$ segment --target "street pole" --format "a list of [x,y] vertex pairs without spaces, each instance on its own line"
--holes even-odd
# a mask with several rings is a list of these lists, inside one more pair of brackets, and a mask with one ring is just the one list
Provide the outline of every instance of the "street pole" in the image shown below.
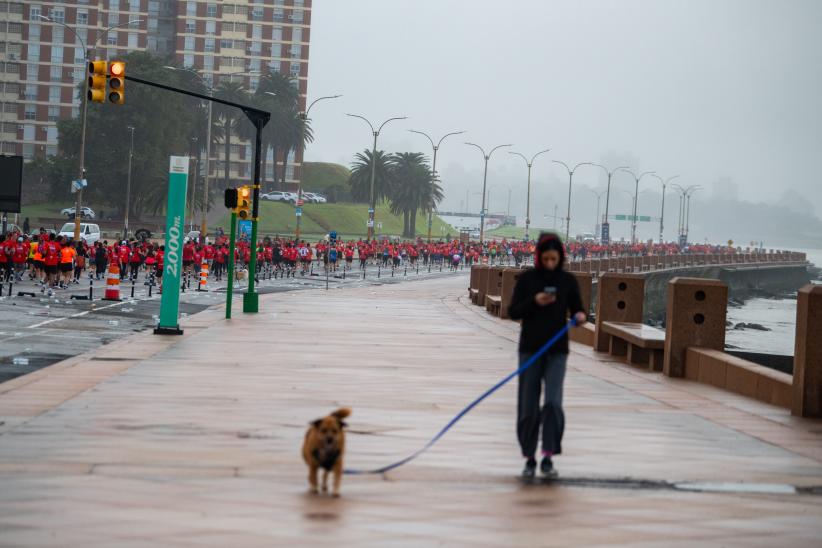
[[[431,182],[432,188],[432,199],[433,197],[433,188],[436,183],[436,171],[437,153],[442,143],[448,136],[460,134],[464,133],[464,131],[451,132],[446,134],[435,144],[432,138],[427,134],[421,131],[413,130],[408,130],[411,132],[420,134],[426,137],[430,141],[433,150],[432,161],[432,178]],[[429,209],[428,213],[427,240],[430,245],[432,234],[433,211],[437,204],[431,203]]]
[[130,197],[132,162],[133,155],[134,135],[135,128],[131,125],[126,128],[129,129],[131,133],[130,138],[130,145],[128,163],[127,185],[126,194],[126,203],[124,219],[124,228],[123,239],[128,240],[129,224]]
[[260,177],[262,161],[262,133],[267,120],[261,117],[255,117],[253,120],[256,128],[255,145],[255,160],[253,180],[253,194],[251,228],[250,256],[248,289],[244,297],[243,308],[243,312],[250,313],[256,313],[259,309],[259,296],[255,291],[258,223],[260,187]]
[[606,201],[605,216],[600,228],[601,228],[600,240],[607,245],[610,241],[609,207],[611,183],[612,175],[621,170],[627,170],[628,166],[622,166],[618,167],[613,170],[609,170],[604,166],[600,164],[593,164],[601,168],[607,173]]
[[569,242],[570,230],[570,218],[571,206],[572,186],[572,182],[574,173],[580,166],[587,165],[596,165],[590,162],[583,162],[579,163],[572,169],[562,161],[552,160],[552,162],[562,165],[568,171],[569,177],[569,184],[566,219],[566,227],[565,242]]
[[523,154],[516,152],[509,152],[509,154],[515,155],[521,157],[526,162],[527,168],[527,187],[526,210],[526,214],[524,238],[527,242],[529,238],[530,216],[531,177],[531,171],[534,160],[540,155],[549,152],[551,149],[545,149],[533,155],[530,160]]
[[[56,21],[48,17],[41,15],[37,15],[37,17],[50,23],[59,25],[69,30],[81,44],[85,53],[85,64],[87,69],[93,51],[102,39],[113,29],[142,22],[142,19],[131,19],[123,23],[111,26],[105,29],[94,43],[94,48],[88,48],[84,40],[80,38],[72,27],[64,23]],[[85,165],[85,149],[87,118],[88,96],[88,77],[86,76],[84,80],[83,105],[81,131],[81,139],[79,155],[79,180],[84,180],[86,172]],[[84,190],[81,185],[76,194],[75,205],[75,214],[74,241],[80,241],[82,191]]]
[[482,244],[484,239],[484,220],[486,212],[486,200],[487,174],[488,162],[494,151],[500,148],[514,146],[511,144],[498,145],[491,149],[487,155],[482,147],[474,143],[466,142],[465,144],[473,146],[479,149],[483,155],[484,161],[483,189],[482,194],[482,203],[480,215],[481,222],[480,227],[480,244]]
[[236,237],[237,217],[236,212],[232,210],[231,219],[229,249],[227,280],[227,286],[226,315],[226,319],[230,319],[233,299],[233,290],[235,246]]
[[679,177],[679,175],[672,176],[667,179],[663,179],[659,175],[653,174],[652,176],[658,179],[662,185],[662,190],[661,213],[660,218],[659,239],[659,243],[662,244],[664,243],[664,224],[665,202],[666,189],[669,183],[673,180]]
[[375,217],[375,210],[376,198],[374,193],[375,177],[377,139],[383,127],[391,121],[407,119],[407,117],[393,117],[386,120],[376,130],[368,119],[362,116],[354,114],[345,114],[348,116],[362,119],[368,124],[372,131],[373,138],[373,143],[371,163],[372,163],[370,186],[369,213],[369,217],[367,229],[367,240],[371,241],[374,233]]
[[208,110],[206,156],[204,180],[203,186],[204,204],[202,214],[200,233],[200,240],[204,245],[207,234],[207,219],[209,207],[209,186],[210,164],[211,139],[212,125],[213,103],[209,100]]
[[[302,155],[301,160],[303,167],[305,162],[304,158],[305,150],[305,125],[309,119],[308,116],[312,107],[318,102],[327,99],[333,99],[341,97],[343,95],[337,94],[338,95],[320,97],[316,99],[307,107],[306,111],[300,114],[302,122],[300,129],[300,147],[302,147]],[[295,241],[299,242],[301,227],[301,215],[296,215]],[[298,181],[298,201],[302,201],[302,173]],[[270,92],[266,92],[272,95],[275,95]]]
[[622,169],[631,175],[635,180],[635,191],[634,196],[632,222],[631,243],[635,245],[636,241],[637,211],[638,193],[638,186],[641,179],[647,175],[653,175],[656,173],[652,171],[647,171],[638,176],[632,171],[628,169]]

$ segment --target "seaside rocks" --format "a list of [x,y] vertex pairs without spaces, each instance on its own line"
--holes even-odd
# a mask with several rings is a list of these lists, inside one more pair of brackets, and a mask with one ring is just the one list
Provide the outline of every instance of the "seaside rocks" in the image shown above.
[[749,329],[761,331],[771,331],[771,329],[757,323],[752,323],[740,322],[734,326],[734,330]]

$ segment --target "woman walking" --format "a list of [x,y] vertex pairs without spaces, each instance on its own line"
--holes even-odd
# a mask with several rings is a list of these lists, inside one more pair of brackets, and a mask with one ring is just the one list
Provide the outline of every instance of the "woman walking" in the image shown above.
[[[509,311],[510,319],[523,320],[519,343],[519,365],[523,365],[556,333],[564,327],[569,313],[579,325],[586,321],[578,284],[574,276],[563,269],[565,256],[562,242],[554,233],[541,234],[535,254],[535,268],[522,273],[515,287]],[[559,340],[519,376],[517,433],[522,455],[527,460],[521,476],[527,479],[534,478],[536,471],[536,452],[542,426],[542,458],[540,469],[543,475],[550,478],[556,477],[552,458],[561,453],[561,443],[564,430],[564,415],[562,407],[563,385],[569,348],[567,334]],[[543,383],[545,388],[544,406],[540,410],[540,394]]]

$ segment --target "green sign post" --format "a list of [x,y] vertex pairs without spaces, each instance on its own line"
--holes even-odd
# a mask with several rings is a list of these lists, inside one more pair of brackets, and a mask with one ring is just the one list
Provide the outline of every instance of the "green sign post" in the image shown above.
[[226,319],[230,319],[231,317],[233,294],[233,289],[235,262],[236,231],[237,223],[237,216],[236,212],[232,211],[231,216],[231,222],[228,263],[227,284],[226,314],[225,315]]
[[167,218],[163,272],[163,288],[159,324],[154,330],[154,334],[169,334],[180,335],[184,332],[179,328],[179,302],[182,268],[182,256],[184,221],[189,158],[182,156],[171,156],[170,161]]

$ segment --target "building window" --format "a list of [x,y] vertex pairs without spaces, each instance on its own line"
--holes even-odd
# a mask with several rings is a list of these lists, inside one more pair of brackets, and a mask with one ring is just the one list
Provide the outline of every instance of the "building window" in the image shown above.
[[58,136],[58,131],[56,126],[49,126],[46,128],[47,134],[47,142],[52,143],[56,143]]
[[259,21],[263,20],[263,8],[261,7],[255,7],[253,8],[252,9],[252,20]]
[[46,155],[49,156],[53,156],[57,155],[58,148],[57,145],[47,145],[46,148]]
[[109,10],[112,11],[119,11],[119,9],[120,5],[119,0],[109,0]]
[[221,45],[221,49],[232,49],[233,47],[233,40],[229,39],[221,39],[220,43]]
[[118,42],[118,39],[117,32],[109,32],[107,36],[107,44],[111,46],[116,46]]
[[204,51],[206,52],[213,53],[215,50],[215,39],[213,38],[206,38],[205,41]]
[[139,12],[140,10],[140,0],[129,0],[129,11],[132,12]]
[[51,122],[55,122],[59,120],[60,110],[59,106],[50,105],[48,108],[48,120]]
[[189,0],[186,4],[186,15],[189,16],[196,16],[196,2],[194,1]]
[[300,7],[300,8],[304,7],[304,0],[294,0],[294,3],[293,3],[295,7]]
[[257,40],[262,39],[262,25],[256,24],[255,23],[252,27],[252,38]]
[[114,26],[119,24],[119,15],[118,11],[113,13],[111,11],[108,15],[108,26]]
[[49,18],[53,20],[54,22],[59,23],[65,23],[65,13],[64,8],[51,8],[49,11]]
[[64,43],[64,27],[60,26],[54,26],[52,29],[52,43]]
[[35,101],[37,100],[37,84],[26,84],[25,92],[24,96],[26,100]]
[[211,4],[211,3],[207,5],[207,17],[214,18],[218,17],[217,16],[217,5],[215,4]]
[[22,150],[22,154],[24,158],[24,159],[29,160],[33,159],[34,155],[34,145],[32,144],[23,144]]
[[82,47],[75,47],[74,50],[74,62],[75,64],[80,63],[85,61],[85,56]]
[[60,103],[61,95],[61,88],[58,86],[49,86],[49,103]]
[[195,47],[195,38],[191,36],[186,36],[184,39],[184,50],[189,51],[193,51]]
[[296,42],[299,43],[303,41],[302,34],[302,28],[297,27],[292,29],[292,42]]
[[213,56],[205,55],[203,61],[204,59],[204,71],[208,72],[213,71],[214,67],[214,58]]
[[284,11],[283,9],[275,8],[273,11],[273,20],[276,21],[283,21],[284,19]]
[[301,58],[302,46],[298,45],[292,45],[290,48],[290,53],[292,58]]
[[29,43],[27,47],[28,48],[27,57],[27,61],[38,62],[40,59],[40,45],[36,43]]
[[185,32],[188,33],[195,33],[196,31],[196,24],[195,20],[191,19],[187,19],[185,23]]
[[256,59],[252,59],[249,61],[249,65],[248,67],[249,71],[260,71],[261,64],[261,60],[258,58]]
[[55,46],[53,45],[51,49],[51,63],[62,63],[63,59],[64,51],[62,46]]
[[36,105],[32,104],[25,104],[24,109],[24,120],[36,120]]
[[271,43],[271,57],[274,58],[278,58],[282,57],[282,44],[277,43],[273,43],[272,45]]
[[206,20],[205,28],[206,34],[212,34],[212,35],[216,33],[216,21],[212,20],[208,20],[207,22]]
[[286,180],[293,180],[294,178],[294,166],[290,165],[289,164],[286,168],[286,174],[285,176]]
[[269,68],[272,73],[279,73],[281,69],[281,67],[280,62],[272,62],[269,64]]
[[31,124],[26,124],[23,128],[23,140],[30,141],[35,140],[35,125]]
[[291,63],[290,66],[290,75],[293,76],[299,76],[300,72],[300,63]]
[[194,55],[192,54],[185,54],[183,57],[183,63],[185,68],[193,68],[194,64]]
[[272,30],[272,39],[276,41],[282,41],[283,39],[283,28],[278,26],[274,26]]
[[29,18],[32,20],[40,19],[39,18],[42,13],[41,8],[41,6],[37,5],[33,5],[30,7],[30,11]]
[[295,22],[301,23],[303,20],[303,11],[301,10],[294,10],[290,16],[290,19],[294,21]]
[[41,26],[38,24],[29,24],[29,40],[39,40],[41,33]]
[[52,65],[50,68],[50,80],[54,82],[58,82],[62,80],[62,67],[59,65]]
[[253,55],[260,55],[262,51],[262,44],[259,42],[252,42],[249,48],[249,52]]
[[38,65],[34,64],[27,64],[26,67],[26,80],[34,81],[38,80]]
[[77,24],[80,25],[88,25],[88,12],[85,10],[78,10],[77,15]]
[[129,33],[128,36],[128,48],[130,49],[134,49],[138,48],[138,34],[136,33]]

